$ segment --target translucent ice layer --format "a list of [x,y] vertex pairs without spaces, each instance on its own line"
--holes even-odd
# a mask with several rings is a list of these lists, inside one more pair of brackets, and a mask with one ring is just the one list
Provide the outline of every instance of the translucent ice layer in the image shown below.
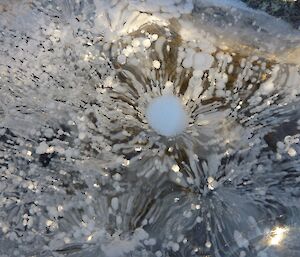
[[[300,95],[300,32],[289,25],[262,12],[253,10],[236,0],[114,0],[23,0],[17,1],[1,0],[0,6],[0,257],[142,257],[188,257],[192,256],[231,257],[299,257],[300,215]],[[166,112],[169,120],[158,121],[157,111],[152,106]]]

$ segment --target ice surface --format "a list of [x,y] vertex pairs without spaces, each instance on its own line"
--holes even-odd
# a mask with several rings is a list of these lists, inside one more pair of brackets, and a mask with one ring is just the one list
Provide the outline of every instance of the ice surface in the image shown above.
[[255,11],[236,0],[162,0],[158,1],[146,0],[21,0],[17,1],[1,0],[0,6],[0,257],[194,257],[299,257],[300,215],[300,86],[300,33],[287,24],[260,11]]
[[152,100],[147,108],[146,112],[146,116],[149,123],[152,128],[160,134],[166,136],[174,136],[183,132],[187,125],[187,117],[182,105],[180,101],[177,97],[170,95],[165,95]]

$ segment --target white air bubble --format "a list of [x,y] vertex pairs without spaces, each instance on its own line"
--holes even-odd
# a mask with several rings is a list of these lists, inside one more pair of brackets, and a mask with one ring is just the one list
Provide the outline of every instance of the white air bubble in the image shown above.
[[149,105],[146,112],[146,116],[150,126],[157,132],[162,135],[167,136],[174,136],[178,134],[182,133],[187,126],[187,116],[185,111],[179,99],[171,94],[166,96],[162,96],[154,99]]
[[122,65],[124,65],[126,62],[126,56],[124,55],[120,55],[117,57],[117,61]]
[[154,60],[153,62],[153,66],[155,69],[159,69],[161,65],[159,61],[158,60]]

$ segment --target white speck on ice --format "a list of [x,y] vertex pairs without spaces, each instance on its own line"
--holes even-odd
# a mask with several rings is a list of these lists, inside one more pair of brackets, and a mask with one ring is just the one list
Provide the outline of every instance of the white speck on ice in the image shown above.
[[155,254],[157,257],[162,257],[162,255],[161,251],[156,251]]
[[151,41],[149,39],[145,39],[143,42],[143,45],[146,49],[150,47],[151,45]]
[[214,60],[213,56],[207,53],[199,52],[194,55],[194,61],[193,66],[195,70],[206,70],[210,68],[214,61]]
[[172,170],[175,172],[179,172],[180,168],[177,164],[175,164],[172,166]]
[[243,237],[243,236],[239,231],[235,230],[234,233],[234,238],[238,246],[241,248],[245,247],[245,248],[249,246],[249,241]]
[[211,248],[212,245],[210,241],[207,241],[205,244],[205,245],[207,248]]
[[111,204],[112,207],[115,211],[118,210],[119,204],[118,198],[114,197],[113,199],[112,197]]
[[85,133],[81,133],[83,132],[79,133],[78,137],[79,137],[80,140],[83,140],[85,137]]
[[182,63],[182,66],[187,69],[192,67],[193,65],[193,57],[195,53],[193,49],[187,49],[186,52],[187,52],[185,57]]
[[118,56],[117,59],[118,63],[121,63],[119,64],[124,65],[126,62],[126,56],[122,54]]
[[175,253],[176,252],[178,251],[180,247],[178,243],[173,243],[172,245],[172,249]]
[[275,89],[275,85],[274,82],[278,74],[280,69],[278,65],[274,67],[272,73],[272,77],[261,85],[261,92],[263,95],[267,95],[271,94],[274,90]]
[[49,147],[46,142],[41,142],[37,148],[36,149],[36,153],[38,154],[42,154],[46,153]]
[[131,44],[132,44],[132,46],[136,48],[140,46],[140,41],[138,39],[134,39]]
[[298,154],[297,153],[295,149],[293,148],[289,148],[288,151],[289,156],[294,157]]
[[153,41],[156,41],[158,39],[158,35],[157,34],[153,34],[151,37],[152,42]]
[[152,64],[154,65],[152,66],[156,69],[159,69],[161,65],[159,61],[158,60],[154,60]]

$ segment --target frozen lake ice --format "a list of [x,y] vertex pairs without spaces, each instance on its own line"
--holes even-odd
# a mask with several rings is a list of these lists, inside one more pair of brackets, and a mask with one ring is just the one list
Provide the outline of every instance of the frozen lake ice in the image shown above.
[[300,31],[283,21],[258,10],[254,10],[238,0],[56,0],[1,0],[0,5],[0,257],[193,257],[299,257],[300,213]]

